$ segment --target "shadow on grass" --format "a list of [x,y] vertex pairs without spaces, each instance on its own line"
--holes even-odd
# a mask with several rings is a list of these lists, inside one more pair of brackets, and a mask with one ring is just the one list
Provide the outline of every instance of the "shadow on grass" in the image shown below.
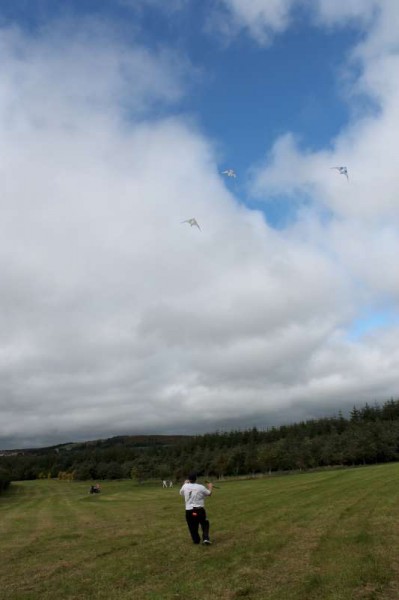
[[23,497],[30,496],[31,494],[30,490],[22,485],[24,484],[15,482],[15,483],[11,482],[10,486],[5,490],[0,493],[0,503],[3,501],[7,501],[15,499],[17,497]]

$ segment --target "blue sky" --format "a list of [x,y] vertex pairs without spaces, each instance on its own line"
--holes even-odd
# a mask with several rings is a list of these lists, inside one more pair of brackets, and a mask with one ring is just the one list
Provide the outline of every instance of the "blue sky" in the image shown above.
[[[139,432],[199,432],[234,426],[266,426],[353,408],[354,402],[383,400],[397,394],[399,280],[395,261],[399,250],[399,214],[395,132],[399,126],[398,33],[399,10],[393,0],[317,0],[305,11],[302,0],[252,0],[179,0],[47,1],[0,1],[0,131],[2,164],[0,267],[3,275],[0,299],[0,321],[0,448]],[[237,171],[237,179],[226,179],[220,172],[228,167]],[[201,232],[181,222],[193,217],[201,224]],[[350,181],[330,167],[347,165]]]
[[231,41],[209,31],[207,20],[214,1],[190,2],[182,8],[174,11],[160,10],[158,5],[144,3],[134,9],[127,3],[115,1],[98,2],[85,0],[56,3],[46,0],[0,2],[2,16],[5,23],[22,26],[36,35],[53,20],[80,19],[98,19],[118,29],[121,35],[135,43],[139,40],[148,48],[158,49],[164,46],[174,50],[189,61],[193,68],[192,82],[189,91],[175,110],[179,113],[186,113],[197,121],[199,126],[220,145],[221,156],[225,164],[232,164],[242,174],[266,154],[276,137],[288,131],[296,132],[305,148],[316,149],[326,146],[347,122],[349,107],[340,88],[339,81],[350,50],[362,34],[354,25],[332,31],[323,31],[308,22],[307,13],[297,11],[295,27],[278,36],[270,46],[260,48],[246,33],[241,33]]
[[389,330],[393,327],[397,327],[399,323],[399,316],[397,311],[394,306],[393,308],[380,306],[378,309],[366,309],[363,314],[359,314],[357,318],[352,323],[348,331],[349,339],[353,341],[361,340],[363,336],[373,333],[381,329],[385,329]]

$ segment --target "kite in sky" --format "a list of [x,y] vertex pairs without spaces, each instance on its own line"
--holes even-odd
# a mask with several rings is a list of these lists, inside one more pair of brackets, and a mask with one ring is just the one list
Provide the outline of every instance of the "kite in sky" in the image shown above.
[[332,169],[336,169],[338,170],[340,174],[345,175],[348,181],[349,181],[348,172],[347,167],[343,166],[339,166],[341,167],[332,167]]
[[236,178],[237,176],[234,170],[232,169],[228,169],[224,171],[223,170],[222,174],[226,174],[229,178],[230,177]]
[[181,222],[184,223],[189,223],[191,227],[194,226],[198,227],[198,228],[201,232],[201,229],[198,223],[195,218],[191,218]]

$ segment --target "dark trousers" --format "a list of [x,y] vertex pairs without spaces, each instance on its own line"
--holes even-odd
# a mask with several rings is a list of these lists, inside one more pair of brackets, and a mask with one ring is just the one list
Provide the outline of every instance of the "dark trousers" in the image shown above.
[[209,530],[210,526],[209,522],[206,517],[206,513],[204,507],[200,507],[189,510],[186,510],[186,519],[188,526],[192,539],[195,544],[200,544],[199,526],[201,526],[203,540],[209,540]]

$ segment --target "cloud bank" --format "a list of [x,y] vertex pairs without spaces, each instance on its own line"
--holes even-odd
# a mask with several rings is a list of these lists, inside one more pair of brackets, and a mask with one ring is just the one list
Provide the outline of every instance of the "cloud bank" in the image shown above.
[[[120,39],[104,23],[56,24],[33,37],[13,27],[0,31],[1,236],[0,241],[1,292],[0,297],[0,447],[27,446],[135,432],[197,432],[235,424],[266,424],[322,414],[325,410],[395,395],[398,368],[397,327],[382,328],[353,341],[347,329],[363,308],[386,304],[397,308],[399,285],[396,270],[399,190],[395,170],[395,133],[398,127],[397,36],[393,24],[399,13],[394,2],[320,2],[313,14],[316,26],[333,27],[357,20],[365,35],[348,60],[348,70],[355,61],[359,69],[351,81],[348,102],[364,94],[373,101],[372,110],[356,111],[350,125],[321,153],[305,149],[290,131],[277,140],[265,161],[254,167],[250,192],[264,203],[279,196],[306,199],[295,223],[285,230],[275,231],[260,212],[242,206],[228,189],[218,170],[216,149],[191,119],[179,114],[179,104],[190,84],[189,63],[167,50],[155,52]],[[223,0],[233,19],[263,45],[289,26],[295,1],[245,3]],[[349,166],[350,182],[329,167],[342,164]],[[181,222],[193,216],[200,222],[202,232]]]

